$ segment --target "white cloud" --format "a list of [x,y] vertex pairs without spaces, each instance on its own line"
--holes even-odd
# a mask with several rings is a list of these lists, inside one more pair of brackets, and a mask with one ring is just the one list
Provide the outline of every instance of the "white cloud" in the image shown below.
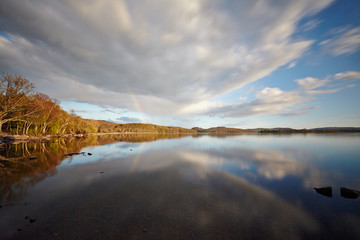
[[354,53],[359,50],[360,42],[360,27],[357,27],[346,30],[344,28],[340,29],[336,29],[333,31],[335,34],[332,38],[325,40],[320,43],[325,49],[328,52],[335,56],[345,54],[350,54]]
[[12,40],[0,37],[0,66],[3,71],[18,73],[28,78],[35,83],[40,90],[61,100],[73,99],[103,106],[111,106],[155,114],[174,114],[185,108],[190,108],[195,105],[206,105],[211,98],[242,87],[247,84],[266,76],[281,66],[289,64],[301,56],[314,41],[308,40],[295,40],[291,37],[298,23],[303,17],[311,15],[321,10],[330,4],[331,0],[281,1],[235,1],[225,4],[221,1],[164,1],[129,1],[111,0],[97,1],[43,0],[36,3],[31,1],[9,1],[0,3],[0,31],[10,35]]
[[220,114],[227,117],[241,117],[252,116],[275,115],[282,115],[291,112],[292,107],[307,100],[307,99],[302,96],[298,90],[288,91],[284,91],[278,88],[271,88],[267,87],[255,93],[256,99],[249,102],[244,102],[240,101],[229,103],[220,103],[215,107],[204,108],[202,114],[206,114],[213,115]]
[[328,80],[321,80],[316,78],[310,77],[305,77],[307,78],[299,79],[295,80],[300,87],[300,88],[308,90],[311,89],[317,88],[323,86],[327,83],[328,83]]
[[[335,93],[346,88],[344,87],[333,88],[335,86],[330,84],[335,80],[322,80],[311,77],[307,77],[305,78],[293,80],[298,84],[298,88],[289,91],[285,91],[278,88],[273,88],[267,87],[255,93],[255,100],[246,103],[246,98],[239,98],[236,102],[226,103],[221,102],[211,103],[204,101],[199,104],[194,104],[189,111],[196,109],[196,113],[201,114],[217,115],[229,117],[238,117],[257,116],[270,115],[293,116],[304,115],[310,110],[317,109],[322,106],[309,106],[303,105],[307,102],[314,99],[315,95]],[[345,74],[337,76],[347,77],[349,75]],[[346,86],[348,88],[354,86]],[[318,89],[323,87],[326,89]],[[348,74],[352,76],[355,74]]]
[[322,21],[318,19],[314,19],[312,20],[311,20],[305,23],[302,27],[303,31],[309,31],[315,29]]
[[306,91],[306,93],[311,95],[324,94],[328,94],[337,92],[341,90],[342,89],[331,89],[327,90],[312,90]]
[[335,79],[347,80],[350,79],[360,79],[360,72],[351,71],[347,71],[349,72],[339,73],[335,74]]
[[296,66],[296,62],[292,62],[287,66],[287,70],[288,69],[292,68]]

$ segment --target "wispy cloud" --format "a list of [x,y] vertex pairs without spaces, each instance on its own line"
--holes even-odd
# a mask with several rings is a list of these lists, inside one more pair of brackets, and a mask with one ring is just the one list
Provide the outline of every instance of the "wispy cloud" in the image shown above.
[[210,109],[203,114],[214,114],[212,115],[220,114],[227,117],[241,117],[252,116],[275,115],[281,115],[290,112],[292,107],[306,100],[302,95],[301,97],[300,91],[296,90],[292,91],[284,91],[278,88],[271,88],[267,87],[255,93],[256,99],[252,101],[243,103],[239,102],[223,104],[223,106]]
[[335,78],[338,79],[343,80],[356,79],[360,79],[360,72],[350,71],[346,72],[340,73],[335,74]]
[[[195,104],[187,110],[201,114],[218,115],[228,117],[241,117],[254,116],[275,115],[291,117],[292,116],[297,116],[306,114],[311,110],[322,108],[320,105],[312,106],[307,106],[306,103],[313,99],[318,95],[335,93],[347,88],[355,86],[344,86],[344,84],[337,84],[339,76],[348,77],[347,73],[339,73],[328,79],[321,79],[309,77],[293,80],[297,83],[298,87],[289,91],[285,91],[278,88],[273,88],[267,87],[255,93],[255,100],[248,102],[243,102],[247,100],[240,98],[238,101],[229,103],[219,102],[208,102],[204,101],[199,104]],[[353,76],[354,74],[348,74]]]
[[300,87],[307,90],[317,88],[325,85],[328,81],[326,80],[321,80],[316,78],[310,77],[306,77],[308,78],[299,79],[295,80]]
[[315,19],[311,20],[307,22],[303,25],[301,27],[303,31],[309,31],[315,29],[322,21],[318,19]]
[[311,95],[324,94],[328,94],[337,92],[341,90],[342,89],[331,89],[327,90],[314,90],[306,91],[306,93]]
[[211,98],[232,91],[266,76],[280,67],[295,61],[307,51],[313,42],[312,40],[296,40],[292,37],[300,20],[306,16],[312,15],[328,6],[333,1],[327,0],[312,1],[308,0],[300,1],[296,0],[284,1],[280,4],[276,1],[232,1],[224,3],[223,1],[132,1],[110,0],[97,1],[43,0],[38,2],[28,1],[2,1],[0,8],[0,29],[8,38],[0,34],[0,66],[2,70],[22,74],[34,82],[40,90],[61,100],[73,99],[103,106],[112,106],[135,111],[156,114],[175,114],[185,107],[201,102],[208,102]]
[[334,33],[333,37],[323,41],[319,44],[323,46],[325,50],[335,56],[340,55],[347,54],[351,54],[355,52],[359,49],[360,43],[360,27],[356,27],[354,28],[349,28],[351,29],[345,28],[338,28],[333,31]]

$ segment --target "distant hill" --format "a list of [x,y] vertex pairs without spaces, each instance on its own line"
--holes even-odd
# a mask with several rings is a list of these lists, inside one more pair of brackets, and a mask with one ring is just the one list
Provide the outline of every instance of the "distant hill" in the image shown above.
[[324,130],[328,130],[343,131],[360,131],[360,127],[324,127],[320,128],[314,128],[309,130],[316,130],[314,131],[318,130],[322,131]]
[[198,133],[195,130],[178,127],[168,126],[161,126],[153,124],[135,123],[121,124],[104,121],[98,120],[87,120],[90,121],[98,130],[98,132],[107,133]]
[[256,132],[255,130],[247,129],[232,128],[222,127],[214,127],[206,129],[204,129],[199,127],[195,127],[191,129],[194,130],[198,132],[199,133],[205,133],[222,134],[234,134],[250,132]]
[[356,127],[323,127],[323,128],[303,129],[282,128],[268,128],[258,129],[256,130],[260,133],[322,133],[341,132],[360,132],[360,128]]

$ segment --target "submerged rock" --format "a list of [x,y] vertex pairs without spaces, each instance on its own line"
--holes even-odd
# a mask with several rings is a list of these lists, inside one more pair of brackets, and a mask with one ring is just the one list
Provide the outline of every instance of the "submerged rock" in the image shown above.
[[329,187],[325,187],[319,188],[314,187],[315,191],[320,194],[324,196],[330,197],[331,199],[332,195],[332,188],[330,185]]
[[359,197],[360,195],[360,191],[354,189],[344,188],[346,187],[341,187],[340,190],[341,196],[345,198],[351,199],[355,199]]
[[[78,153],[71,153],[65,154],[62,156],[69,157],[76,155],[81,155],[85,156],[86,154],[86,152],[80,152]],[[88,152],[88,155],[93,155],[91,153],[89,154]]]

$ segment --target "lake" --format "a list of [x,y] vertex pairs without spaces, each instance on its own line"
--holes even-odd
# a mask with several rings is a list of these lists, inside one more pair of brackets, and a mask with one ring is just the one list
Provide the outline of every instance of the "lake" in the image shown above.
[[0,226],[0,239],[311,239],[360,239],[360,201],[356,191],[340,192],[341,187],[360,191],[360,133],[346,134],[240,135],[229,136],[191,135],[114,134],[84,138],[59,139],[48,142],[34,142],[0,145],[0,187],[1,191]]

